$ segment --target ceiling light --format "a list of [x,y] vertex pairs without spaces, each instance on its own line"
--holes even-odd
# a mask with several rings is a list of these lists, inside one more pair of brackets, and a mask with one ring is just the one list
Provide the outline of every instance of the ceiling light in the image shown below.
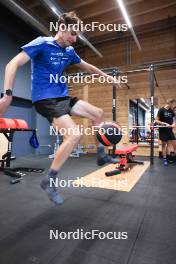
[[120,7],[123,15],[127,24],[129,28],[132,28],[132,25],[127,12],[123,2],[122,0],[117,0]]

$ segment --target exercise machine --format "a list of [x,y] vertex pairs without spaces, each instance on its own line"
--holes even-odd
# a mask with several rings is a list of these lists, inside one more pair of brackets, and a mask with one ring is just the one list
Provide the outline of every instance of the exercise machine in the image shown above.
[[[18,119],[0,118],[0,133],[1,133],[5,136],[8,141],[8,146],[7,151],[2,157],[2,159],[0,159],[0,170],[4,172],[7,175],[13,178],[10,183],[15,183],[20,182],[22,178],[25,174],[24,172],[35,172],[40,173],[44,171],[44,169],[38,168],[19,167],[11,168],[11,161],[15,159],[15,157],[12,157],[12,153],[13,139],[14,133],[19,131],[23,132],[27,132],[31,131],[33,133],[31,137],[36,138],[36,141],[37,141],[36,134],[36,129],[32,129],[28,128],[28,123],[24,120]],[[37,146],[36,143],[38,143],[33,141],[33,146]]]

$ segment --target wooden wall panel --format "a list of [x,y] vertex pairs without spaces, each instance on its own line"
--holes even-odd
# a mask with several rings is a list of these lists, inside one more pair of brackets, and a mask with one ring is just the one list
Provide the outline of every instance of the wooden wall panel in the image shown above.
[[[129,56],[129,49],[127,55],[127,41],[122,40],[118,41],[112,41],[108,43],[97,46],[98,49],[104,54],[104,58],[101,59],[94,55],[91,50],[85,49],[82,53],[83,57],[82,58],[91,63],[101,68],[117,66],[125,70],[147,62],[154,61],[159,61],[165,59],[171,59],[176,57],[176,33],[174,28],[169,30],[164,30],[163,32],[151,33],[139,38],[143,49],[140,53],[131,39],[130,41],[131,49],[131,53]],[[144,98],[150,98],[150,91],[149,72],[144,72],[142,73],[128,74],[128,83],[130,90],[125,87],[117,89],[117,121],[124,126],[128,124],[128,105],[129,99]],[[85,93],[85,84],[81,84],[73,85],[73,89],[70,94],[73,96],[77,96],[81,99],[83,99],[94,105],[103,109],[105,113],[105,120],[107,121],[112,120],[112,85],[95,83],[88,85]],[[176,69],[169,68],[169,69],[160,70],[156,71],[156,76],[159,86],[155,88],[155,96],[158,100],[159,107],[163,106],[166,102],[167,99],[176,98]],[[82,145],[94,144],[94,136],[83,136],[81,142]],[[138,153],[141,155],[149,155],[150,151],[149,146],[139,147]],[[90,127],[92,122],[86,121],[82,118],[77,117],[73,119],[78,123]],[[129,144],[128,137],[124,135],[122,143]],[[155,150],[155,155],[158,155],[158,147]],[[78,70],[73,67],[74,72]]]
[[[153,61],[158,61],[171,59],[176,58],[176,31],[175,28],[165,29],[156,32],[150,33],[146,33],[138,36],[142,49],[141,53],[137,47],[132,37],[119,39],[121,38],[115,40],[111,40],[107,42],[95,45],[96,48],[103,54],[103,58],[100,58],[96,55],[88,47],[80,48],[76,49],[81,58],[90,63],[100,68],[115,67],[120,67],[121,69],[125,69]],[[74,66],[75,67],[69,68],[68,72],[74,72],[78,71],[78,68]]]

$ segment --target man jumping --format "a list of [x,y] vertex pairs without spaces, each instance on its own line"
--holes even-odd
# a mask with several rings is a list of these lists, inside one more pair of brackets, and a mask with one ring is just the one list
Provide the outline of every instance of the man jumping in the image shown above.
[[[64,201],[57,191],[55,187],[50,186],[50,179],[56,179],[56,178],[61,167],[68,158],[73,149],[78,143],[80,139],[80,134],[69,133],[70,129],[74,130],[77,126],[70,116],[73,115],[87,118],[91,120],[94,126],[99,126],[103,120],[103,110],[84,101],[80,100],[76,97],[72,97],[68,95],[68,88],[66,83],[58,82],[59,83],[50,82],[50,74],[58,74],[61,78],[65,69],[71,65],[75,64],[80,69],[91,74],[96,74],[99,76],[103,76],[115,82],[113,77],[106,74],[96,67],[86,62],[80,58],[71,45],[76,42],[79,32],[68,26],[81,23],[81,21],[73,11],[62,15],[58,20],[59,29],[55,37],[39,37],[22,47],[22,51],[9,62],[6,67],[5,73],[4,92],[5,92],[4,96],[0,101],[0,114],[2,115],[7,109],[11,103],[12,99],[12,91],[16,75],[18,68],[25,64],[31,60],[32,66],[31,80],[32,82],[32,101],[38,113],[45,117],[53,126],[66,131],[63,142],[59,147],[55,154],[55,156],[50,168],[47,177],[41,181],[41,186],[46,192],[50,200],[57,204],[61,204]],[[116,160],[105,154],[104,148],[101,144],[97,142],[97,162],[100,166],[106,163],[116,163]]]

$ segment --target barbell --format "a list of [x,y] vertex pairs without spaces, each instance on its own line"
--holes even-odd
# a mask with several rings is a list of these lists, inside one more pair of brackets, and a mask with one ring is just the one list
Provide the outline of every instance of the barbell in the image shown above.
[[158,125],[155,123],[151,123],[150,126],[135,126],[129,127],[130,131],[132,129],[136,129],[141,128],[139,129],[144,129],[149,128],[147,129],[153,130],[159,128],[172,128],[170,126],[164,125]]

